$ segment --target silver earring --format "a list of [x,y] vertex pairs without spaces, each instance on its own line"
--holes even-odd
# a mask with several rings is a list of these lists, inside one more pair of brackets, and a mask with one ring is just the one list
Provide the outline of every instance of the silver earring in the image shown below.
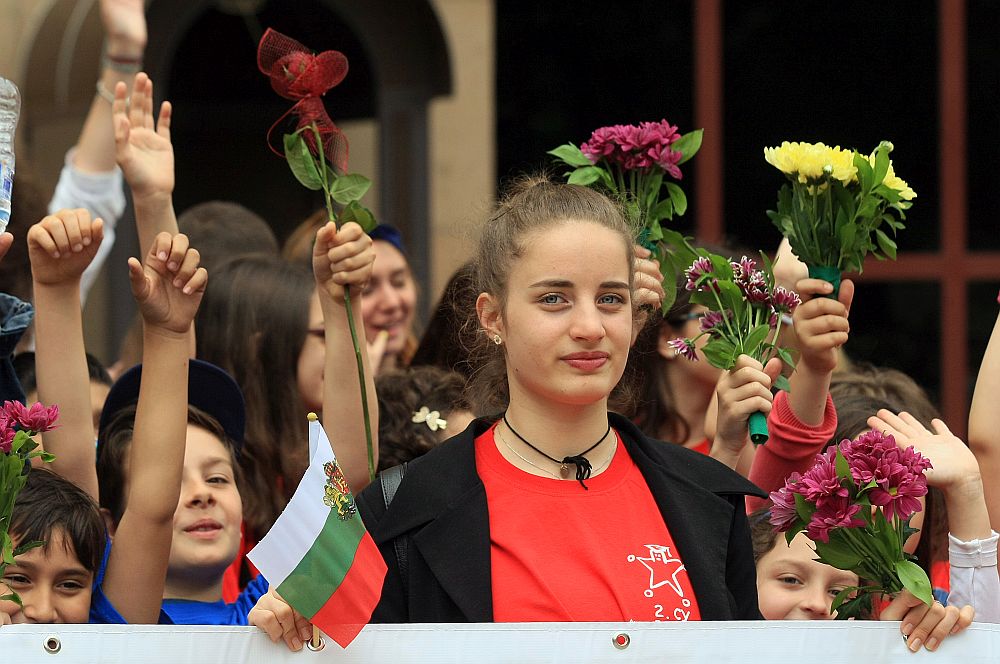
[[492,338],[493,341],[495,345],[499,346],[503,343],[502,339],[499,334],[494,334]]

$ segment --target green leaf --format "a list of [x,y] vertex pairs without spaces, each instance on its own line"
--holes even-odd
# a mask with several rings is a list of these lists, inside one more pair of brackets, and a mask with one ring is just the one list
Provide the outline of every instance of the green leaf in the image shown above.
[[779,374],[776,378],[774,382],[774,388],[780,391],[791,392],[790,385],[788,378],[783,374]]
[[582,152],[579,148],[571,143],[567,143],[547,152],[549,154],[554,156],[570,166],[591,166],[592,162]]
[[933,602],[933,598],[931,585],[926,573],[914,562],[907,560],[901,560],[896,562],[896,571],[899,578],[905,588],[927,605],[931,606]]
[[5,601],[9,601],[14,603],[23,609],[23,603],[19,596],[15,593],[9,593],[4,595],[0,595],[0,602]]
[[603,169],[596,166],[587,166],[578,168],[571,173],[567,181],[570,184],[588,186],[601,179]]
[[797,493],[793,494],[796,505],[796,512],[800,520],[805,524],[809,523],[816,508],[811,504],[801,495]]
[[838,610],[850,597],[850,594],[860,589],[859,586],[848,586],[837,593],[831,605],[831,614],[837,614]]
[[874,174],[870,163],[867,157],[855,152],[853,163],[857,170],[857,174],[863,193],[866,194],[871,191],[873,184]]
[[290,169],[295,177],[302,185],[311,190],[320,190],[324,185],[312,155],[304,138],[298,133],[285,134],[283,138],[285,156]]
[[836,449],[835,460],[835,468],[837,476],[841,479],[846,479],[851,477],[850,467],[846,459],[838,446]]
[[343,205],[361,199],[370,188],[372,184],[368,178],[359,174],[347,174],[336,178],[331,184],[330,189],[330,195],[337,202]]
[[684,191],[676,184],[669,182],[666,185],[674,210],[678,216],[682,216],[685,214],[687,207],[687,200]]
[[671,199],[667,198],[659,202],[652,210],[652,220],[659,221],[665,219],[672,220],[674,212],[673,203]]
[[729,370],[735,363],[737,353],[737,349],[728,339],[714,337],[701,349],[710,365],[720,369]]
[[848,547],[831,543],[818,542],[814,542],[820,562],[842,570],[852,571],[862,562],[862,556]]
[[350,201],[344,208],[338,216],[338,221],[340,225],[353,221],[359,224],[366,233],[370,233],[375,227],[377,223],[371,211],[356,201]]
[[778,356],[786,366],[794,368],[796,363],[793,357],[787,349],[780,347],[775,346],[775,350]]
[[769,324],[761,324],[752,329],[749,334],[745,337],[743,344],[743,352],[753,357],[758,355],[757,351],[766,338],[770,330]]
[[889,168],[889,151],[886,143],[884,142],[879,145],[875,152],[875,164],[873,174],[873,185],[878,186],[882,184]]
[[842,603],[837,609],[836,619],[841,620],[868,618],[872,612],[872,594],[867,592],[862,592],[861,594]]
[[652,220],[647,226],[648,230],[648,234],[647,238],[651,241],[655,241],[657,242],[663,239],[663,234],[662,230],[658,221]]
[[[660,192],[662,187],[663,177],[663,171],[658,170],[648,175],[648,180],[643,187],[646,191],[645,195],[647,199],[643,202],[647,210],[654,209],[659,199]],[[640,178],[641,183],[646,178]]]
[[681,152],[683,156],[678,163],[678,165],[684,163],[690,159],[697,153],[701,146],[703,137],[704,129],[697,129],[683,135],[671,145],[671,149]]
[[897,246],[895,242],[885,233],[880,229],[876,229],[876,237],[879,247],[885,255],[894,260],[896,259],[896,252]]

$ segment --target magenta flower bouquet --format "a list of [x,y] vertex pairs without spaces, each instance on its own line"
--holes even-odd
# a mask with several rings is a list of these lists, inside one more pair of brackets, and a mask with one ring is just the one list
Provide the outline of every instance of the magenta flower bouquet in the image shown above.
[[[58,406],[47,408],[36,402],[29,408],[18,402],[7,401],[0,412],[0,579],[4,576],[5,568],[14,562],[14,558],[31,549],[44,545],[42,541],[21,542],[15,547],[9,533],[13,508],[18,495],[25,485],[31,459],[39,457],[48,463],[55,457],[41,450],[31,436],[53,429],[58,416]],[[0,599],[20,603],[17,593],[0,594]]]
[[639,231],[639,242],[653,252],[653,258],[660,262],[666,296],[662,305],[665,313],[674,302],[676,274],[684,266],[672,258],[668,245],[680,246],[683,237],[675,231],[662,228],[661,222],[684,214],[688,206],[685,192],[671,180],[682,180],[682,173],[679,166],[693,157],[702,144],[702,129],[680,135],[675,126],[662,119],[658,122],[644,122],[637,125],[617,125],[599,128],[579,147],[568,143],[548,152],[561,162],[574,168],[566,174],[569,183],[595,187],[623,203],[630,219]]
[[[694,338],[676,339],[669,342],[676,353],[697,362],[696,342],[707,335],[708,340],[701,350],[711,365],[724,370],[732,369],[740,355],[745,354],[763,363],[776,356],[792,368],[795,364],[789,352],[778,344],[783,315],[791,313],[801,302],[797,294],[775,285],[770,263],[762,254],[763,266],[759,270],[755,261],[744,256],[739,262],[732,262],[725,258],[700,249],[695,249],[697,257],[686,271],[686,289],[693,292],[690,302],[707,307],[709,311],[701,318],[700,334]],[[751,440],[756,444],[763,444],[768,438],[766,416],[758,412],[752,415],[749,422]],[[788,389],[788,380],[780,374],[775,385],[780,389]]]
[[903,549],[904,542],[918,530],[908,526],[911,516],[922,509],[919,498],[927,494],[927,481],[923,472],[931,467],[931,462],[912,447],[900,449],[891,435],[872,430],[852,440],[846,440],[817,456],[815,465],[803,475],[795,473],[787,479],[784,487],[772,493],[771,523],[790,540],[802,530],[814,542],[818,561],[856,574],[863,580],[859,586],[845,588],[834,599],[831,609],[841,619],[858,616],[871,609],[872,594],[895,594],[905,588],[929,606],[933,600],[930,582],[926,574]]

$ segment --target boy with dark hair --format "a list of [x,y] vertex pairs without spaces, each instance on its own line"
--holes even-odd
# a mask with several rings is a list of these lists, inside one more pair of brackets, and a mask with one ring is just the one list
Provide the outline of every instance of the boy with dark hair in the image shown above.
[[10,601],[0,601],[0,624],[21,623],[86,623],[92,603],[103,606],[107,601],[100,592],[93,598],[92,593],[102,560],[107,537],[104,523],[94,501],[76,485],[43,468],[31,471],[15,505],[9,534],[17,541],[45,541],[44,545],[18,556],[13,564],[8,567],[0,584],[19,594],[22,606]]

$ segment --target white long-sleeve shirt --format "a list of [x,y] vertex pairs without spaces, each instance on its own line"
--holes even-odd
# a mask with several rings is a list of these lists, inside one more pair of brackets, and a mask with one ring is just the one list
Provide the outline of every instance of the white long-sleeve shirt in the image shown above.
[[948,605],[960,606],[971,605],[976,611],[975,622],[1000,623],[1000,580],[997,563],[998,542],[999,536],[993,531],[991,537],[981,540],[962,541],[949,534],[950,589],[948,599]]

